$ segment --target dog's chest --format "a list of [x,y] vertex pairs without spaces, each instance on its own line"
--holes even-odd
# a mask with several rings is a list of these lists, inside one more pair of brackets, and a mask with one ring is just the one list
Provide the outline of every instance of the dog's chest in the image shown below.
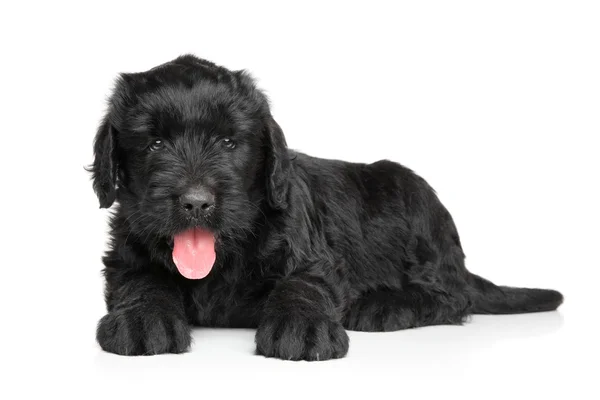
[[250,277],[240,278],[228,276],[217,276],[206,282],[201,282],[190,290],[187,301],[188,315],[194,324],[200,326],[243,328],[256,328],[259,322],[264,303],[273,286],[269,281]]

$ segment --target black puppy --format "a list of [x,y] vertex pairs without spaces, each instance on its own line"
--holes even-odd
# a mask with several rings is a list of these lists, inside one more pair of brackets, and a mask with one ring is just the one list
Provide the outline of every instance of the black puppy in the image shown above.
[[314,158],[288,149],[283,133],[271,115],[266,97],[256,88],[251,77],[243,71],[231,71],[188,54],[143,73],[121,74],[94,142],[93,186],[104,209],[119,201],[111,222],[111,247],[104,258],[108,314],[99,321],[96,339],[105,351],[128,355],[184,352],[190,345],[190,325],[257,328],[256,341],[258,354],[292,360],[323,360],[345,356],[349,343],[345,329],[365,331],[389,331],[438,324],[461,324],[470,313],[519,313],[554,310],[562,303],[562,294],[551,290],[500,287],[467,271],[458,234],[451,217],[428,184],[410,170],[394,162],[382,161],[367,165]]

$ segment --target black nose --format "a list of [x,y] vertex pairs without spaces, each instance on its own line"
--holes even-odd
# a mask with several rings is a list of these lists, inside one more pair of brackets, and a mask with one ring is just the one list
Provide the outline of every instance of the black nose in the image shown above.
[[181,196],[180,197],[180,203],[185,211],[195,216],[198,216],[206,213],[213,209],[215,200],[213,194],[205,188],[201,187],[197,187],[191,189]]

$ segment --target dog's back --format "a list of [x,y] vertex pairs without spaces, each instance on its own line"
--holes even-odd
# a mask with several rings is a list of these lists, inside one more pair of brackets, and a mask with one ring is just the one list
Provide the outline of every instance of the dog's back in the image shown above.
[[448,302],[460,313],[459,320],[470,313],[508,313],[537,311],[555,309],[563,300],[559,292],[545,290],[500,288],[468,271],[463,263],[465,258],[456,227],[450,214],[439,200],[435,192],[425,180],[401,164],[386,160],[382,160],[371,164],[355,163],[317,158],[293,152],[295,179],[302,182],[298,187],[313,204],[311,217],[324,229],[326,239],[354,294],[385,287],[403,290],[419,288],[416,297],[422,298],[424,293],[444,293]]

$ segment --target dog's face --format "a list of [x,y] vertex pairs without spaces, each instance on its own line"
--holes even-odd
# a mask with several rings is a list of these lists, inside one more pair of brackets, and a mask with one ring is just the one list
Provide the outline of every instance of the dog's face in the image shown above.
[[184,56],[143,73],[122,75],[111,98],[108,112],[95,139],[95,160],[92,167],[94,186],[102,207],[109,207],[116,198],[128,217],[128,224],[135,234],[170,238],[191,228],[201,228],[223,236],[247,235],[261,207],[286,208],[288,156],[283,133],[271,116],[266,98],[255,86],[251,78],[243,72],[233,72],[192,56]]

